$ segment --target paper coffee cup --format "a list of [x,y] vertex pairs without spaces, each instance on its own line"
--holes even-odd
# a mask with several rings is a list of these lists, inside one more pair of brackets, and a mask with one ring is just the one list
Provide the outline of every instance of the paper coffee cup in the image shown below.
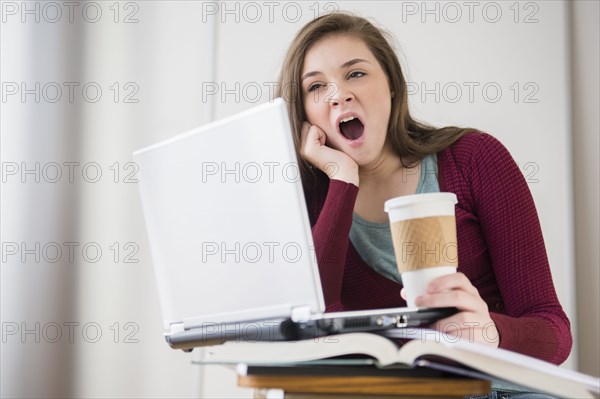
[[456,272],[458,264],[455,212],[454,205],[458,202],[455,193],[427,193],[399,197],[391,199],[385,202],[384,209],[389,215],[391,233],[398,269],[401,275],[407,298],[407,304],[410,308],[415,306],[414,301],[416,297],[425,293],[428,283],[432,280],[443,275]]

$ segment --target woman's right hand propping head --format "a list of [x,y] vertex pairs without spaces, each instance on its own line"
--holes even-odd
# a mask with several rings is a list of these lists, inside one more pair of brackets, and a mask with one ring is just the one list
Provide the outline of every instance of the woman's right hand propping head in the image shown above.
[[327,146],[325,132],[317,126],[304,121],[301,132],[301,145],[300,154],[306,161],[326,174],[329,178],[344,181],[359,186],[358,165],[350,156],[343,152]]

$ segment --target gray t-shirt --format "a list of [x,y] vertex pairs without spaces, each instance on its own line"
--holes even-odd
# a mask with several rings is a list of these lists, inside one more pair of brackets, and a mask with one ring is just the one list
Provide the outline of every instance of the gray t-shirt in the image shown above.
[[[350,231],[350,240],[365,263],[384,276],[401,284],[401,277],[397,270],[395,257],[391,237],[389,223],[374,223],[366,220],[354,213],[352,225]],[[426,193],[439,192],[437,158],[435,154],[430,154],[423,159],[420,165],[420,176],[416,191],[417,194],[422,193]]]

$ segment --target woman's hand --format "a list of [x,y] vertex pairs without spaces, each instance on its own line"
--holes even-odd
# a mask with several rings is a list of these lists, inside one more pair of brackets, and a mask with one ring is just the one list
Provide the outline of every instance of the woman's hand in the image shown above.
[[341,151],[331,148],[326,145],[326,136],[322,129],[315,125],[311,125],[307,122],[304,122],[302,127],[301,136],[301,147],[300,154],[305,160],[325,173],[329,178],[343,181],[359,186],[358,164],[348,155]]
[[[420,307],[455,307],[459,309],[459,313],[436,322],[432,327],[439,331],[460,337],[471,342],[475,341],[481,343],[497,347],[499,343],[499,333],[490,315],[487,304],[483,300],[476,289],[465,275],[459,272],[439,277],[434,280],[428,285],[426,294],[419,296],[415,299],[415,306]],[[403,288],[400,295],[405,299],[405,293]]]

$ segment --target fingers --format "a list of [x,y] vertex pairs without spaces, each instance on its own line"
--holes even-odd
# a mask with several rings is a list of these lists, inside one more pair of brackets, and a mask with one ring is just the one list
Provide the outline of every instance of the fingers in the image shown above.
[[432,328],[445,334],[451,335],[470,342],[477,342],[495,347],[499,347],[500,335],[496,326],[493,320],[474,314],[466,312],[462,312],[448,318],[440,320],[433,324]]
[[303,151],[306,142],[307,140],[308,133],[311,127],[311,125],[307,122],[303,122],[301,130],[301,148]]
[[492,325],[496,326],[491,319],[480,315],[468,312],[461,312],[451,316],[437,321],[432,325],[436,330],[448,332],[451,331],[468,329],[473,328],[488,328]]
[[417,297],[414,304],[418,307],[456,307],[461,311],[447,318],[437,321],[432,327],[437,330],[454,335],[460,335],[467,331],[469,339],[498,347],[498,332],[490,316],[487,304],[481,297],[477,290],[463,273],[455,273],[450,275],[443,276],[434,280],[428,285],[426,293]]
[[359,185],[358,165],[351,157],[342,151],[330,147],[326,145],[327,138],[326,134],[322,129],[315,125],[311,125],[307,122],[304,122],[301,131],[301,144],[300,155],[313,166],[325,173],[331,179],[335,179],[351,183],[357,186]]
[[301,134],[301,155],[307,159],[310,162],[314,163],[314,152],[324,145],[325,145],[326,139],[325,133],[315,125],[311,125],[307,122],[304,122],[302,127]]
[[442,276],[437,278],[430,282],[427,288],[427,293],[432,294],[453,290],[462,290],[470,294],[478,297],[479,295],[477,289],[473,286],[468,278],[462,273],[458,272]]
[[428,285],[426,294],[420,296],[415,299],[416,306],[423,307],[455,307],[463,311],[467,311],[486,314],[488,311],[487,305],[480,296],[477,290],[463,273],[453,273],[453,274],[442,276],[435,279]]
[[415,305],[418,307],[455,307],[462,311],[477,312],[487,311],[487,307],[483,301],[479,296],[475,296],[462,290],[456,289],[452,290],[418,296],[415,300]]
[[313,144],[324,145],[326,140],[326,135],[318,126],[309,124],[308,122],[303,122],[301,133],[302,145]]
[[432,328],[445,334],[458,337],[469,342],[477,342],[495,347],[499,347],[500,335],[494,322],[490,319],[455,317],[455,316],[441,320],[435,323]]
[[303,157],[306,157],[305,151],[305,147],[309,130],[310,130],[311,125],[309,123],[305,122],[304,122],[301,129],[301,139],[300,152]]

